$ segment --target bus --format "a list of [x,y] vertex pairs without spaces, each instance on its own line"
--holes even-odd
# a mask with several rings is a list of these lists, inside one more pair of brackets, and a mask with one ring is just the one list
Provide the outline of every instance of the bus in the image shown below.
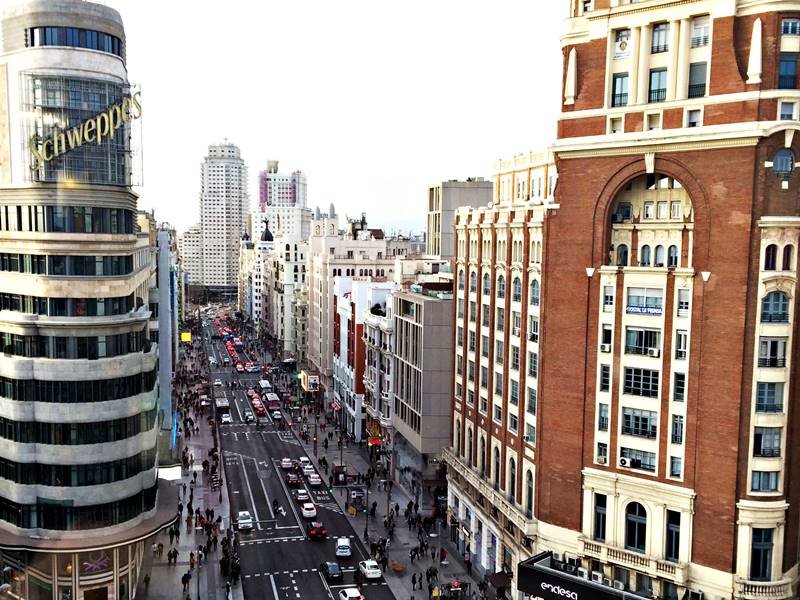
[[271,410],[276,409],[281,409],[281,403],[280,399],[278,395],[274,393],[266,393],[264,396],[264,400],[267,404],[267,408]]
[[230,404],[228,399],[224,398],[219,398],[215,400],[215,409],[217,418],[221,419],[224,414],[230,414]]
[[264,394],[273,393],[273,387],[271,383],[267,380],[264,379],[259,381],[259,386],[261,389],[262,396]]

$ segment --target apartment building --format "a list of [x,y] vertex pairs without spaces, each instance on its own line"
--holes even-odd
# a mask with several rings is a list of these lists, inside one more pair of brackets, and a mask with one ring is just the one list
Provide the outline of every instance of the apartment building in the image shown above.
[[202,267],[203,263],[202,242],[202,231],[200,225],[197,224],[190,227],[182,234],[178,237],[178,250],[183,268],[188,275],[189,285],[202,285]]
[[262,326],[270,337],[276,341],[276,347],[283,356],[297,358],[298,350],[298,330],[295,320],[295,302],[297,297],[296,290],[303,289],[306,284],[307,260],[309,253],[309,243],[294,234],[278,234],[271,252],[265,256],[263,266],[268,283],[263,287],[264,303],[265,307]]
[[451,257],[455,255],[454,228],[454,219],[456,209],[463,206],[476,208],[487,205],[493,200],[493,183],[479,178],[469,178],[465,181],[451,180],[438,183],[428,187],[427,214],[426,245],[425,253],[432,256]]

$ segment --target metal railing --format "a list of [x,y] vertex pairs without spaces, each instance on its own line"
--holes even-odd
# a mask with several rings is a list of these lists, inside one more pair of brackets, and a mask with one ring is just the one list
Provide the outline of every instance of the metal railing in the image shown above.
[[779,413],[783,412],[783,402],[756,402],[756,413]]
[[628,93],[617,93],[612,95],[612,99],[611,106],[614,107],[626,106],[628,103]]
[[646,428],[642,428],[627,426],[623,425],[622,430],[623,434],[649,438],[653,439],[653,438],[657,437],[657,429],[654,427]]
[[667,52],[669,48],[667,44],[652,44],[651,47],[651,53],[654,54]]
[[785,357],[759,357],[758,362],[758,366],[762,367],[781,368],[786,366],[785,364],[786,362]]
[[701,35],[699,36],[693,36],[691,39],[691,48],[695,48],[702,47],[708,45],[709,41],[709,35]]
[[705,82],[701,84],[692,84],[688,86],[688,98],[695,98],[704,97],[706,93],[706,87]]
[[754,452],[754,457],[765,457],[769,458],[780,457],[781,453],[780,448],[767,447],[767,448],[756,449]]
[[666,92],[667,92],[666,88],[658,88],[656,89],[651,89],[649,93],[649,102],[663,102],[666,98]]
[[778,85],[779,89],[795,89],[797,86],[797,79],[795,75],[780,75],[779,78]]
[[766,323],[789,323],[789,317],[788,312],[762,312],[761,318],[761,322]]

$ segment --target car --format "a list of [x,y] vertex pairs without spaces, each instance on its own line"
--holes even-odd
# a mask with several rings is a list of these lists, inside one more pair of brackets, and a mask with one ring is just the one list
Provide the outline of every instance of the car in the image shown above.
[[253,363],[251,362],[246,362],[244,366],[245,369],[249,372],[251,371],[249,370],[253,367]]
[[291,458],[286,457],[281,459],[280,463],[280,467],[285,470],[289,470],[292,469],[294,462]]
[[287,486],[292,487],[299,487],[302,483],[301,477],[294,473],[289,472],[286,477],[286,482]]
[[227,357],[223,357],[223,365],[230,365],[230,359]]
[[213,383],[214,386],[216,387],[220,387],[223,385],[221,380],[219,379],[215,379]]
[[310,459],[306,456],[303,456],[299,457],[298,462],[300,463],[301,467],[305,467],[306,465],[310,465],[311,463]]
[[241,364],[237,364],[236,367],[237,374],[238,373],[243,373],[245,372],[244,368]]
[[320,564],[319,571],[328,581],[343,581],[343,573],[341,567],[335,562],[326,561]]
[[311,475],[311,474],[315,474],[316,472],[313,466],[309,464],[304,464],[302,468],[303,475],[307,477]]
[[301,510],[302,516],[305,518],[315,518],[317,515],[317,510],[315,505],[311,502],[307,502],[302,505]]
[[272,412],[272,419],[276,421],[282,419],[282,415],[280,411],[278,410],[276,410]]
[[253,526],[253,521],[252,517],[248,511],[239,511],[237,517],[236,523],[239,530],[252,530]]
[[212,357],[209,360],[210,366],[215,367],[217,366],[217,362],[216,358]]
[[257,365],[253,365],[249,367],[245,367],[245,370],[249,373],[258,373],[260,369]]
[[248,388],[246,392],[247,395],[252,398],[254,396],[258,395],[254,388]]
[[309,485],[313,487],[320,487],[322,484],[322,480],[319,474],[314,473],[307,476],[307,480]]
[[358,567],[365,579],[377,579],[381,577],[382,573],[376,561],[371,559],[366,560],[358,562]]
[[257,415],[260,416],[266,416],[266,409],[261,404],[255,405],[254,403],[254,409]]
[[296,489],[293,494],[296,501],[300,503],[305,503],[310,501],[310,495],[308,491],[304,488]]
[[221,417],[221,424],[232,424],[233,422],[232,417],[230,413],[223,413]]
[[341,537],[336,540],[336,548],[335,555],[338,557],[350,557],[352,554],[351,546],[351,542],[349,538],[345,537]]
[[253,413],[250,409],[245,409],[242,414],[243,414],[243,418],[245,423],[255,422],[255,417]]
[[365,600],[364,596],[361,593],[358,588],[354,587],[346,588],[339,591],[338,600]]
[[325,539],[328,533],[322,522],[313,521],[308,524],[307,528],[307,532],[310,539]]

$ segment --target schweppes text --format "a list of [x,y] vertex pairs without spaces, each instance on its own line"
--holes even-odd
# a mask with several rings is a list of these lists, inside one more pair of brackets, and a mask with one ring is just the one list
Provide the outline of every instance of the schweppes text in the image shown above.
[[112,105],[106,110],[72,128],[65,130],[54,129],[52,136],[42,141],[38,135],[32,136],[29,141],[30,150],[39,165],[49,161],[58,156],[66,153],[86,143],[95,143],[99,146],[104,139],[112,138],[120,127],[134,119],[140,118],[142,114],[140,92],[135,92],[132,96],[124,98],[121,103]]

